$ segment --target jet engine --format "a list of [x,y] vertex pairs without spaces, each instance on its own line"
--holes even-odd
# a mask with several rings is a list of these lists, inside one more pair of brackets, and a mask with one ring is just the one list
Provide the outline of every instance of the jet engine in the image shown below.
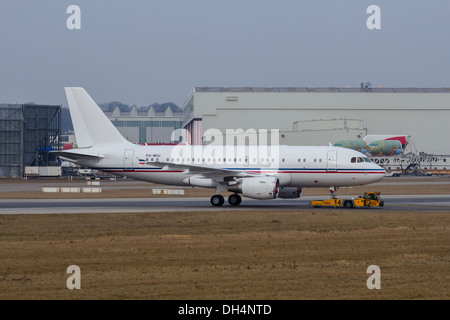
[[300,187],[282,187],[279,192],[278,197],[279,198],[287,199],[290,198],[297,198],[301,197],[302,193],[302,188]]
[[268,199],[273,199],[278,196],[279,182],[276,177],[252,177],[248,178],[243,178],[240,184],[228,187],[228,190],[232,192],[242,193],[243,196],[254,199],[261,199],[259,200]]

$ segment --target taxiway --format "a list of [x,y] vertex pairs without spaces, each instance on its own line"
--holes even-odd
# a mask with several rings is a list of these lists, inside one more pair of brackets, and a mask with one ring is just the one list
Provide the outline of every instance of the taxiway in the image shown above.
[[[317,196],[306,196],[299,199],[279,199],[268,201],[260,200],[244,199],[241,205],[236,207],[226,204],[219,208],[211,206],[207,197],[188,198],[132,198],[110,199],[51,199],[9,200],[0,200],[0,214],[59,214],[82,213],[125,212],[183,212],[228,210],[232,211],[243,210],[275,211],[288,210],[297,210],[301,211],[313,209],[308,206],[310,200],[317,199]],[[450,195],[384,195],[385,207],[365,208],[369,210],[410,211],[428,211],[433,212],[446,211],[450,212]],[[313,208],[317,210],[334,210],[334,208]],[[335,208],[339,210],[355,210],[349,209]]]

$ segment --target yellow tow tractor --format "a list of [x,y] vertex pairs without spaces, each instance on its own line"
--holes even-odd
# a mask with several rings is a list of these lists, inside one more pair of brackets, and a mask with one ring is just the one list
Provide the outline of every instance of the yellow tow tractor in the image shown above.
[[362,196],[357,197],[359,198],[353,199],[340,199],[333,197],[329,199],[325,200],[314,200],[310,202],[310,206],[317,207],[340,207],[349,208],[372,207],[384,207],[384,201],[380,197],[380,192],[367,192]]

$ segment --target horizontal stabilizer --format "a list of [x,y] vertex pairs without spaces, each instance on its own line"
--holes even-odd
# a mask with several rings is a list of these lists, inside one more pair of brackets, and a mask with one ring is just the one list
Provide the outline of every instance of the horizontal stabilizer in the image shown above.
[[80,149],[73,149],[75,150],[65,151],[51,151],[50,154],[51,154],[68,159],[73,160],[79,160],[81,159],[92,160],[104,158],[104,156],[102,155],[97,154],[80,152]]

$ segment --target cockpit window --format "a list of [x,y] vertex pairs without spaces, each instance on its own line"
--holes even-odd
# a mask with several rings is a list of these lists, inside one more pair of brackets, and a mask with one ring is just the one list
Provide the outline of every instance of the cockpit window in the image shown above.
[[352,157],[351,159],[351,163],[357,163],[368,162],[372,162],[366,157]]

